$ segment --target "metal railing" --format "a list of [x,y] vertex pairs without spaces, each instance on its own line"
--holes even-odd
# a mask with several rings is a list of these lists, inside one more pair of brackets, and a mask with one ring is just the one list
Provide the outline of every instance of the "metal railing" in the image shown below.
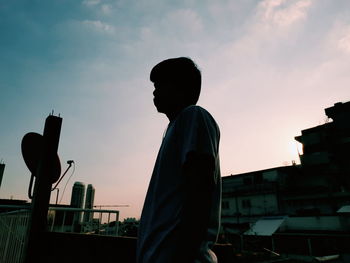
[[[47,231],[52,232],[70,232],[84,234],[92,234],[114,236],[118,236],[119,226],[119,211],[115,210],[87,209],[60,207],[49,207],[48,216],[48,224]],[[0,205],[0,209],[17,209],[14,211],[0,213],[0,263],[21,263],[23,259],[23,254],[30,214],[30,210],[28,206],[6,206]]]
[[28,222],[30,211],[27,209],[23,209],[15,211],[12,212],[0,213],[0,262],[7,263],[13,263],[22,262],[24,246],[28,224]]
[[[94,234],[114,236],[118,236],[119,218],[119,211],[115,210],[87,209],[74,208],[54,207],[50,207],[48,214],[48,231],[53,232],[71,232],[89,234]],[[114,218],[111,217],[114,215]]]

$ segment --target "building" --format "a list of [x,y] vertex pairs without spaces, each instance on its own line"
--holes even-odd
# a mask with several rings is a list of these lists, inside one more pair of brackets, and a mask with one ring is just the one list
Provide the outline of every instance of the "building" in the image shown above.
[[78,208],[83,208],[85,191],[85,187],[84,183],[80,182],[75,182],[72,189],[71,201],[70,203],[71,207]]
[[[350,232],[350,102],[336,104],[332,107],[324,109],[328,119],[325,124],[303,130],[295,139],[303,145],[303,154],[299,156],[301,164],[274,168],[223,177],[222,212],[222,223],[223,231],[227,234],[250,236],[251,240],[260,233],[271,237],[278,233],[279,238],[287,242],[289,235],[308,238],[307,243],[317,235],[324,235],[325,240],[333,240],[338,248],[342,246],[340,236]],[[323,250],[323,246],[318,246],[319,252]]]
[[325,112],[328,118],[334,121],[308,129],[302,131],[302,135],[295,137],[296,140],[303,144],[303,155],[301,155],[301,164],[308,173],[312,173],[316,172],[322,175],[327,180],[326,184],[331,188],[331,191],[350,191],[350,163],[349,159],[350,153],[350,102],[345,103],[337,103],[332,107],[325,109]]
[[238,229],[247,227],[247,224],[255,222],[260,216],[274,216],[286,213],[286,210],[281,193],[286,186],[288,176],[299,173],[300,166],[294,164],[293,166],[279,167],[235,175],[226,176],[222,178],[223,182],[222,195],[222,224],[235,225]]
[[[81,182],[75,182],[72,189],[71,201],[70,206],[74,208],[83,208],[84,202],[85,189],[85,185]],[[81,212],[76,214],[75,221],[79,223],[80,223],[82,218],[82,214]]]
[[303,145],[303,153],[300,157],[301,165],[296,165],[280,167],[223,177],[223,191],[222,212],[223,218],[228,217],[233,221],[232,216],[241,217],[251,217],[266,215],[327,215],[336,213],[341,207],[350,204],[350,106],[350,102],[345,103],[337,103],[332,107],[325,109],[326,115],[333,120],[312,128],[302,130],[301,135],[294,138]]
[[[88,184],[87,191],[86,190],[85,205],[85,209],[93,209],[94,203],[95,189],[92,184]],[[91,222],[93,218],[93,213],[85,212],[83,221],[86,222]]]
[[295,192],[300,193],[297,200],[295,200],[294,205],[298,203],[302,193],[303,199],[303,206],[307,209],[313,209],[320,214],[333,214],[337,212],[341,206],[349,204],[350,200],[350,106],[350,102],[344,103],[337,103],[332,107],[325,109],[325,113],[330,121],[322,125],[303,130],[300,135],[294,138],[303,145],[303,154],[300,156],[302,171],[299,178],[291,180],[294,185],[290,187],[291,193],[285,195],[286,199],[290,199],[292,205]]

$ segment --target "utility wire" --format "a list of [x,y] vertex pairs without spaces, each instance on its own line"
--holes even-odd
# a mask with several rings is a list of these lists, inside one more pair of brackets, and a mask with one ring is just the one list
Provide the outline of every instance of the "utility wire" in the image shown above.
[[68,183],[73,175],[75,171],[75,162],[73,162],[73,168],[72,172],[65,185],[63,192],[61,196],[61,198],[59,202],[60,204],[62,200],[66,189],[66,187]]

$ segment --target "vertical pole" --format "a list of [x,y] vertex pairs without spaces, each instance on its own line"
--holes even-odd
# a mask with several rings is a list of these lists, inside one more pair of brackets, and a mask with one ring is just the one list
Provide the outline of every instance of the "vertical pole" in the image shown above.
[[70,232],[74,232],[74,227],[76,220],[76,211],[73,211],[73,217],[72,224],[70,230]]
[[43,136],[43,146],[41,150],[41,154],[36,172],[36,179],[34,189],[34,195],[31,206],[31,215],[29,221],[25,254],[25,262],[28,263],[40,262],[40,256],[45,252],[43,239],[47,228],[47,217],[51,191],[51,176],[54,168],[54,163],[57,153],[62,122],[62,118],[51,115],[46,118]]
[[50,231],[53,232],[55,222],[56,214],[56,210],[52,210],[53,214],[53,217]]
[[312,247],[311,238],[309,238],[307,239],[308,245],[309,255],[312,256],[313,254]]
[[237,224],[239,224],[239,218],[240,214],[238,201],[237,198],[239,197],[235,196],[236,211],[237,219]]
[[117,211],[116,216],[116,236],[120,235],[119,234],[119,211]]
[[61,232],[65,232],[64,229],[65,223],[66,219],[65,221],[66,217],[66,211],[64,211],[63,215],[63,219],[61,227]]
[[98,230],[98,234],[100,234],[101,227],[102,221],[102,214],[103,213],[99,212],[99,221]]
[[240,252],[243,252],[244,248],[244,244],[243,235],[241,234],[239,234],[240,242]]

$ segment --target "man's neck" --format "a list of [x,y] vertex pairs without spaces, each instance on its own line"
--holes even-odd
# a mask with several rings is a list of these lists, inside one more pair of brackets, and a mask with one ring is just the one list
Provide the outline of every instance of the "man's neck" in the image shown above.
[[182,110],[189,106],[190,105],[184,105],[180,106],[170,112],[166,113],[165,113],[169,120],[169,122],[172,122],[179,114]]

